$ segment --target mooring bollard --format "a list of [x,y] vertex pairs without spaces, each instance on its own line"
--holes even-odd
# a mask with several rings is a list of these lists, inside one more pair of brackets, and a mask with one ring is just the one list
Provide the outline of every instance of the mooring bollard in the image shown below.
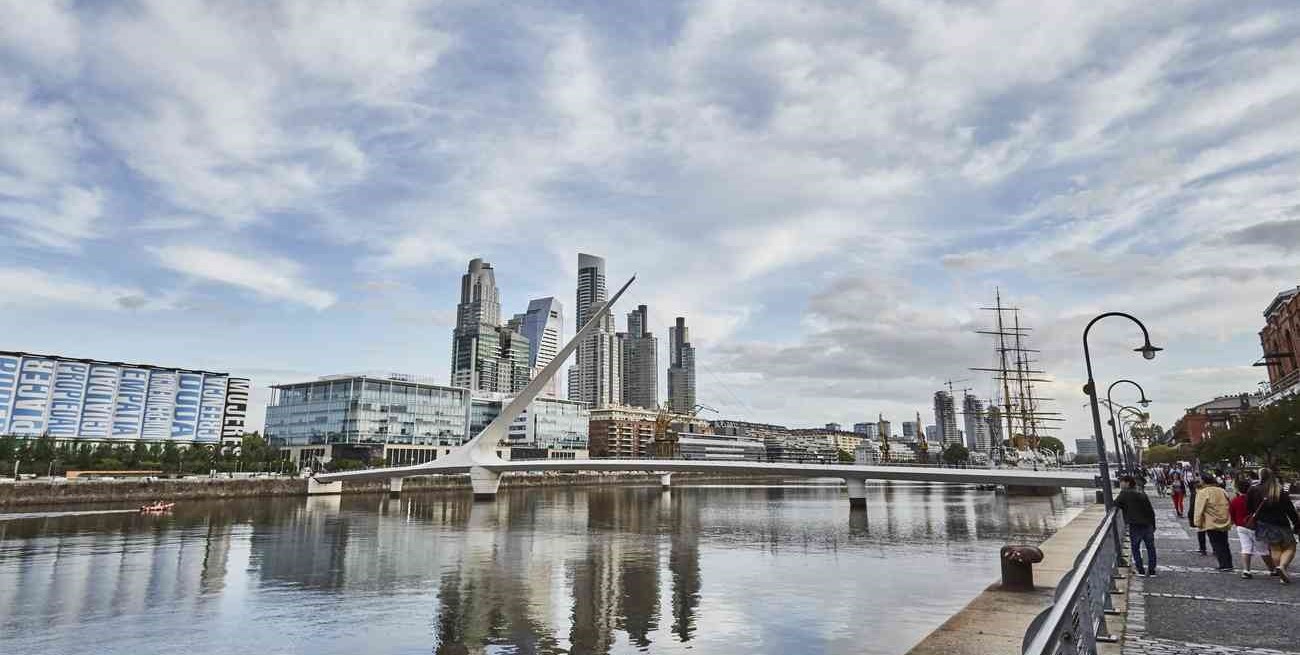
[[1034,590],[1032,565],[1043,560],[1043,553],[1038,547],[1025,545],[1006,545],[1001,550],[1002,589],[1010,591],[1030,591]]

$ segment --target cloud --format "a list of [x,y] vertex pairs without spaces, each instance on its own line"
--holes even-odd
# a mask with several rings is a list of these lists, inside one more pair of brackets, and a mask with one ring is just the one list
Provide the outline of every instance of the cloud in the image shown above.
[[101,310],[137,309],[146,307],[148,303],[140,302],[144,297],[138,290],[78,280],[51,274],[36,268],[0,267],[0,305],[26,307],[40,309],[52,306],[70,306]]
[[[942,2],[710,1],[623,6],[512,5],[487,13],[463,3],[144,0],[130,4],[0,2],[0,234],[19,256],[97,272],[94,281],[54,281],[122,293],[101,307],[130,308],[138,283],[170,270],[268,300],[247,323],[259,332],[293,309],[337,304],[387,325],[444,322],[466,259],[483,255],[497,265],[507,314],[535,295],[571,298],[576,251],[605,255],[611,281],[640,274],[628,301],[650,304],[661,334],[668,319],[686,315],[700,348],[701,395],[781,422],[813,424],[925,407],[936,386],[989,356],[987,344],[969,333],[995,286],[1024,305],[1049,370],[1077,375],[1079,323],[1115,307],[1139,312],[1172,347],[1156,366],[1230,369],[1256,357],[1260,309],[1300,271],[1293,220],[1300,201],[1300,38],[1288,3],[1271,2],[1207,10],[1205,3],[1168,3],[1159,10],[1121,0]],[[393,363],[348,361],[360,348],[318,348],[335,354],[296,367],[391,368]],[[321,340],[352,340],[326,317],[294,315]],[[1172,376],[1164,397],[1183,399],[1208,387]],[[445,368],[446,347],[429,347],[411,365]],[[1101,332],[1098,343],[1126,345],[1121,333]],[[1061,380],[1060,393],[1077,397],[1078,380]],[[355,292],[336,299],[334,280]]]
[[180,245],[157,248],[153,251],[162,267],[200,279],[241,288],[269,300],[280,300],[302,305],[322,311],[337,302],[334,293],[314,287],[301,278],[301,266],[286,259],[271,257],[249,257],[199,246]]
[[1264,222],[1229,233],[1226,237],[1227,242],[1237,245],[1254,246],[1264,246],[1290,252],[1300,249],[1300,219],[1282,220]]

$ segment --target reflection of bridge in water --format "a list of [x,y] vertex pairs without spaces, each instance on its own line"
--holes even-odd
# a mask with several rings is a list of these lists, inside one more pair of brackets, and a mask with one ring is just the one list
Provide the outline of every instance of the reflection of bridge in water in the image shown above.
[[423,464],[334,473],[319,474],[309,481],[309,494],[341,493],[344,481],[389,480],[392,492],[400,491],[404,477],[457,474],[469,474],[475,499],[493,499],[498,492],[501,474],[506,472],[583,471],[634,471],[663,473],[665,487],[672,472],[697,472],[814,478],[835,477],[845,479],[851,506],[865,506],[867,480],[989,484],[1028,487],[1095,487],[1093,474],[1079,472],[969,469],[949,469],[925,467],[867,466],[836,464],[795,464],[764,462],[636,459],[628,460],[609,459],[505,461],[496,454],[497,445],[507,437],[508,428],[557,373],[580,342],[590,334],[604,314],[632,284],[634,277],[622,286],[606,304],[591,313],[592,317],[520,393],[503,408],[500,414],[481,432],[461,447],[442,458]]

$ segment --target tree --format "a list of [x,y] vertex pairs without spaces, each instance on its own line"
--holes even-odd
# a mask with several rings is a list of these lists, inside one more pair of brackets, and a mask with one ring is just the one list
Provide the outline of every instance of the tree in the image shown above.
[[1184,458],[1180,449],[1176,447],[1156,444],[1151,446],[1144,451],[1142,457],[1142,461],[1149,464],[1172,464]]
[[970,456],[969,450],[964,446],[960,444],[951,444],[943,450],[942,457],[944,462],[951,465],[962,464],[968,461]]
[[1039,450],[1052,452],[1059,457],[1065,452],[1065,446],[1059,439],[1049,436],[1044,436],[1039,438]]
[[843,449],[837,449],[837,458],[840,463],[846,463],[851,464],[856,462],[854,455],[848,451]]
[[1237,460],[1240,464],[1243,460],[1257,459],[1270,468],[1277,468],[1281,462],[1291,463],[1300,461],[1300,395],[1260,408],[1251,409],[1232,422],[1229,428],[1215,431],[1213,435],[1196,446],[1195,450],[1196,456],[1205,461]]

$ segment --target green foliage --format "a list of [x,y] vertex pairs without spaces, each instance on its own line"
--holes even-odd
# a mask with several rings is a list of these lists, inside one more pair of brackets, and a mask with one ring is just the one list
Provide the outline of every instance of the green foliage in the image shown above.
[[360,460],[354,459],[336,458],[326,464],[325,468],[330,472],[357,470],[366,468],[366,463]]
[[1177,447],[1156,444],[1151,446],[1144,451],[1142,457],[1142,461],[1148,464],[1170,464],[1182,460],[1187,459],[1181,449]]
[[1293,467],[1300,464],[1300,396],[1277,402],[1266,407],[1253,409],[1236,419],[1228,429],[1216,431],[1211,438],[1205,440],[1196,446],[1195,455],[1204,461],[1232,461],[1239,463],[1249,460],[1255,460],[1272,468],[1285,464]]
[[1039,438],[1039,449],[1042,451],[1048,451],[1054,453],[1059,456],[1065,452],[1065,446],[1059,439],[1049,436],[1044,436]]
[[840,463],[848,463],[850,464],[855,462],[855,458],[853,454],[843,449],[837,449],[837,458]]
[[951,444],[943,450],[942,458],[945,463],[952,465],[965,463],[969,460],[970,456],[969,450],[964,446],[960,444]]

